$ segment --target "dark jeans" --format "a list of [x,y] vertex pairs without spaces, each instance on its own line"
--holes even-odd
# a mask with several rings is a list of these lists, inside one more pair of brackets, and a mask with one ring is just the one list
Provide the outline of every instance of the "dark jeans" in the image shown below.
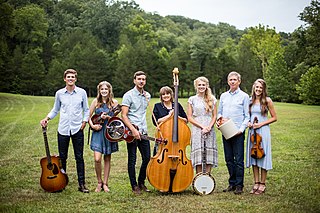
[[[144,184],[146,177],[146,172],[147,166],[150,160],[150,144],[149,140],[145,140],[141,139],[143,140],[135,140],[131,143],[127,143],[128,159],[128,171],[129,175],[130,183],[132,187],[136,186],[139,184]],[[142,158],[142,162],[138,178],[138,183],[137,185],[136,177],[136,173],[135,168],[137,156],[137,147],[139,150]]]
[[223,137],[223,141],[225,157],[225,161],[228,169],[229,175],[229,185],[232,186],[239,186],[243,187],[244,177],[244,143],[245,133],[243,133],[243,134],[235,136],[227,140]]
[[85,168],[83,156],[84,141],[84,137],[83,130],[79,130],[76,134],[69,136],[62,135],[58,133],[58,142],[59,156],[61,159],[62,166],[65,171],[66,171],[66,164],[68,156],[68,151],[70,139],[71,137],[73,146],[77,169],[78,181],[79,185],[85,184]]

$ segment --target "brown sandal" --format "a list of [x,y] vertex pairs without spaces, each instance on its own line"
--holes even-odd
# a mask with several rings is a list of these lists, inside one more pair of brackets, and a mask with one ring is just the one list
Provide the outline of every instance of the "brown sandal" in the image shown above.
[[[264,193],[265,193],[266,188],[265,183],[260,183],[259,187],[255,192],[254,194],[256,195],[260,195]],[[262,186],[262,190],[261,188]]]
[[[260,182],[255,182],[254,187],[253,185],[251,192],[250,190],[250,194],[255,194],[255,192],[259,189],[260,185]],[[256,186],[257,186],[257,187],[256,188]]]
[[104,192],[109,192],[110,191],[107,184],[104,184],[103,187]]
[[101,192],[102,188],[103,190],[103,184],[104,186],[103,182],[98,182],[97,189],[96,187],[95,192]]

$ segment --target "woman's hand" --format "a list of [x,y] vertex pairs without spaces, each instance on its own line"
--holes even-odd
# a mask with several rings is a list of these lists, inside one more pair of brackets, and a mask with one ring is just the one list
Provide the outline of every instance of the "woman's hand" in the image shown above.
[[262,126],[264,126],[260,123],[255,123],[252,125],[253,129],[258,129]]
[[210,132],[211,131],[211,127],[209,126],[205,126],[207,127],[203,127],[201,131],[202,134],[205,134]]
[[92,126],[92,129],[96,131],[100,131],[102,129],[102,125],[98,124],[96,124]]

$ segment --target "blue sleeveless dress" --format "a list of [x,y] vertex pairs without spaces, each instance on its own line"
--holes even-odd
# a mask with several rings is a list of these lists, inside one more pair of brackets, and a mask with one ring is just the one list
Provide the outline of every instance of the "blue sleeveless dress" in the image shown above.
[[[119,150],[118,147],[118,143],[116,142],[110,142],[110,141],[106,139],[105,134],[106,125],[108,121],[106,120],[102,126],[102,128],[100,131],[96,132],[97,131],[92,131],[91,144],[90,146],[91,150],[99,152],[105,155],[108,155]],[[96,114],[100,114],[102,112],[106,112],[109,116],[113,116],[113,112],[110,112],[110,110],[105,103],[100,108],[96,108],[95,111]]]
[[[253,129],[249,129],[248,132],[247,144],[246,149],[246,166],[247,168],[252,166],[253,165],[257,165],[257,166],[267,170],[271,170],[272,168],[272,161],[271,144],[271,140],[270,127],[269,125],[265,125],[255,131],[262,136],[262,141],[261,145],[263,148],[266,156],[260,159],[255,159],[251,157],[251,147],[253,146],[250,137],[253,133]],[[258,122],[262,122],[268,119],[268,117],[266,116],[262,116],[261,113],[260,104],[253,104],[251,110],[250,122],[253,123],[255,117],[259,118],[258,119]]]

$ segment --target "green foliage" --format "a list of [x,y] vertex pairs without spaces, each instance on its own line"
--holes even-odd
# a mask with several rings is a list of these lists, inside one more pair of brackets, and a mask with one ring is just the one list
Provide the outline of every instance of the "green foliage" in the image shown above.
[[287,102],[292,100],[296,95],[295,89],[295,85],[291,78],[290,77],[289,71],[287,68],[286,63],[282,54],[278,52],[270,59],[270,62],[267,71],[265,75],[266,82],[268,86],[268,94],[274,101],[278,101]]
[[31,4],[19,9],[14,11],[14,15],[16,24],[16,28],[15,37],[21,45],[23,52],[28,52],[28,48],[37,48],[43,44],[47,37],[48,26],[49,26],[46,16],[45,12],[43,9],[36,5]]
[[319,66],[315,66],[308,69],[308,71],[304,74],[302,76],[298,85],[297,86],[297,90],[299,94],[299,99],[303,101],[303,103],[308,104],[313,104],[320,105],[320,89],[319,91],[320,85],[320,68]]
[[283,53],[283,50],[280,44],[280,35],[276,33],[274,29],[269,29],[269,28],[259,24],[259,26],[257,27],[250,27],[247,33],[243,35],[241,39],[243,43],[244,42],[248,42],[253,53],[260,59],[263,73],[265,75],[266,70],[269,63],[270,58],[277,52],[279,52]]
[[[200,75],[208,78],[214,92],[218,96],[227,89],[226,77],[229,72],[234,70],[239,72],[242,76],[241,88],[245,91],[250,91],[253,82],[258,78],[266,78],[266,73],[271,59],[277,52],[283,55],[287,68],[282,70],[281,76],[287,75],[296,85],[299,81],[301,76],[308,69],[303,66],[312,67],[319,64],[319,1],[313,1],[300,15],[300,19],[308,23],[304,27],[300,27],[292,33],[276,33],[274,29],[262,25],[250,26],[244,31],[237,29],[227,23],[210,24],[181,16],[170,16],[163,17],[156,13],[148,13],[142,10],[134,1],[96,0],[25,0],[11,0],[0,3],[0,75],[3,76],[0,81],[0,91],[28,94],[53,94],[56,90],[64,85],[61,80],[61,76],[64,70],[71,67],[79,71],[79,85],[84,87],[90,96],[95,96],[96,85],[102,80],[107,80],[113,85],[116,96],[120,96],[132,86],[132,81],[131,77],[136,70],[144,70],[148,75],[147,89],[155,96],[163,85],[172,85],[171,70],[177,66],[181,72],[180,79],[180,87],[181,96],[186,97],[194,93],[193,80]],[[28,85],[32,75],[44,82],[38,85],[42,88],[36,90],[22,89],[23,85]],[[282,100],[300,102],[295,94],[294,97]],[[36,67],[31,74],[27,74],[31,67]]]
[[319,38],[320,30],[320,4],[319,0],[312,0],[309,7],[308,5],[301,14],[300,12],[300,19],[303,21],[307,22],[308,26],[306,30],[305,29],[306,49],[307,53],[306,60],[307,64],[312,66],[319,65],[320,57],[320,42]]

